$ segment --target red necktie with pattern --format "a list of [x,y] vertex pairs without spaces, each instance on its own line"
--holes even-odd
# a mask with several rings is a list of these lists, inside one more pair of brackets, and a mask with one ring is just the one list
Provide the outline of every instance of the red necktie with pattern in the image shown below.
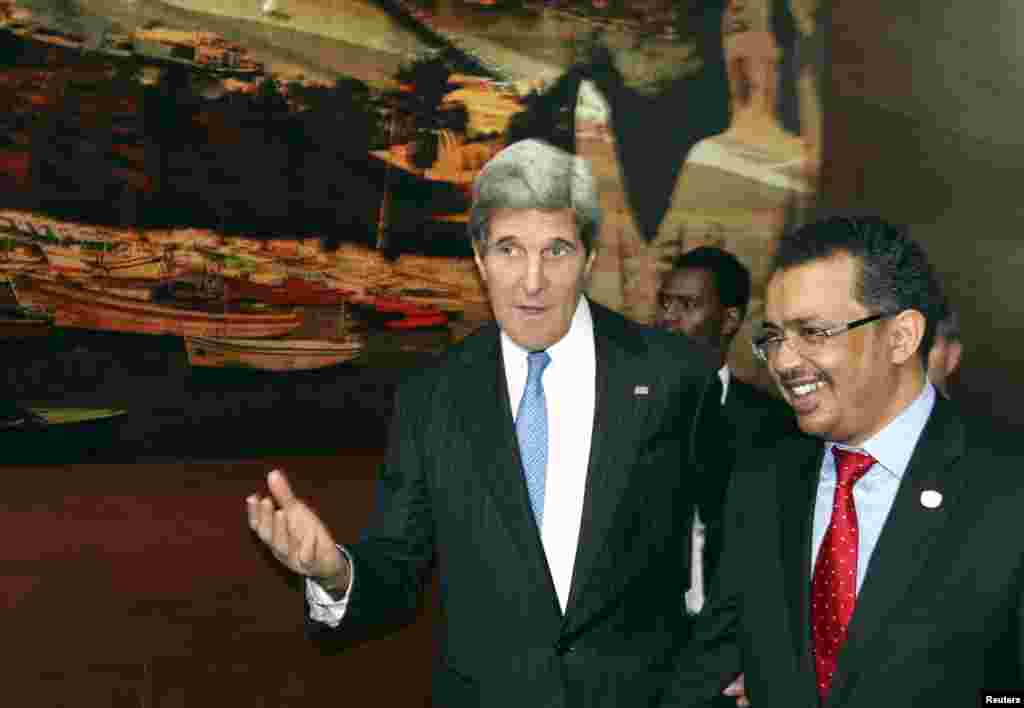
[[833,447],[832,452],[836,462],[837,478],[831,520],[818,553],[812,580],[811,615],[818,690],[823,701],[828,694],[837,663],[837,656],[846,639],[848,626],[856,604],[858,548],[859,534],[852,487],[876,461],[868,454]]

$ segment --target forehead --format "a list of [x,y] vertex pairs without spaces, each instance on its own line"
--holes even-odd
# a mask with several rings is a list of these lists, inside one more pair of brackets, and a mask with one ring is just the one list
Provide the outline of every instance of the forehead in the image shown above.
[[488,231],[488,241],[493,242],[508,238],[513,238],[522,243],[544,243],[554,239],[561,239],[574,243],[579,243],[579,237],[577,233],[575,212],[570,208],[549,210],[533,209],[506,208],[494,210],[491,214]]
[[866,308],[856,300],[855,296],[859,267],[857,260],[847,254],[839,254],[775,272],[770,278],[765,295],[765,320],[778,324],[798,320],[849,318],[866,313]]
[[662,293],[681,295],[704,296],[717,295],[713,272],[703,268],[681,268],[667,274],[664,278],[660,289]]

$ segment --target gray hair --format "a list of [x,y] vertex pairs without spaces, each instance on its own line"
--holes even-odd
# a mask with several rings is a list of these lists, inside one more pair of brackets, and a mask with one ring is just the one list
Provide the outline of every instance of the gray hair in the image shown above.
[[544,210],[573,209],[578,236],[588,254],[596,247],[602,217],[601,208],[595,179],[586,160],[538,139],[527,139],[512,144],[499,152],[486,164],[473,182],[473,201],[470,211],[468,231],[474,245],[486,243],[491,215],[496,209],[533,209]]

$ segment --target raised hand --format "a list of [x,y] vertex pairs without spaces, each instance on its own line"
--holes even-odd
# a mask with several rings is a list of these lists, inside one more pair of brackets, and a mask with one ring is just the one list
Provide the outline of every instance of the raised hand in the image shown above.
[[270,496],[250,495],[246,500],[250,527],[270,549],[279,561],[294,572],[317,579],[329,588],[343,588],[348,586],[349,570],[347,560],[337,547],[328,529],[307,504],[294,495],[286,477],[280,470],[272,470],[266,478]]

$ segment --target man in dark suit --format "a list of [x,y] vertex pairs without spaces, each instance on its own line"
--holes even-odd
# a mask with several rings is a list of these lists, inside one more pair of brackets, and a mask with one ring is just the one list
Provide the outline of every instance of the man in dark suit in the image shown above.
[[748,444],[751,437],[759,435],[777,435],[793,422],[793,414],[781,400],[738,378],[727,365],[727,356],[746,315],[751,293],[750,271],[733,254],[715,247],[703,246],[688,251],[677,257],[662,278],[658,294],[657,326],[686,335],[703,348],[720,379],[722,413],[732,429],[729,438],[714,443],[722,448],[719,467],[705,469],[699,484],[698,507],[693,530],[691,572],[691,586],[686,596],[687,611],[698,613],[704,604],[704,586],[716,571],[721,549],[721,515],[732,462],[731,453]]
[[726,510],[725,551],[707,607],[697,621],[694,641],[681,656],[676,679],[665,698],[664,706],[704,705],[742,669],[748,698],[758,708],[921,706],[957,707],[984,704],[983,693],[1021,689],[1024,636],[1024,526],[1020,512],[1024,499],[1021,451],[984,419],[961,417],[954,404],[938,396],[924,374],[928,350],[946,305],[923,250],[902,229],[874,217],[831,218],[807,225],[781,240],[766,295],[766,320],[754,343],[796,415],[801,432],[746,451],[735,469]]
[[946,317],[938,323],[934,341],[928,359],[927,374],[929,379],[939,392],[946,398],[950,398],[949,382],[959,367],[962,356],[962,344],[958,316],[954,309],[949,308]]
[[340,548],[310,508],[294,496],[280,471],[269,474],[270,497],[248,499],[250,525],[289,569],[306,576],[309,623],[317,640],[342,643],[412,619],[434,557],[440,566],[442,612],[440,649],[434,676],[434,700],[438,706],[619,706],[652,700],[663,691],[677,653],[688,637],[688,621],[680,605],[690,577],[685,551],[694,503],[694,438],[700,402],[714,375],[688,340],[630,322],[581,296],[593,260],[601,215],[595,184],[586,162],[538,140],[513,143],[492,159],[477,177],[469,223],[475,257],[497,321],[455,345],[437,365],[414,373],[398,389],[388,453],[380,474],[378,510],[362,541]]

